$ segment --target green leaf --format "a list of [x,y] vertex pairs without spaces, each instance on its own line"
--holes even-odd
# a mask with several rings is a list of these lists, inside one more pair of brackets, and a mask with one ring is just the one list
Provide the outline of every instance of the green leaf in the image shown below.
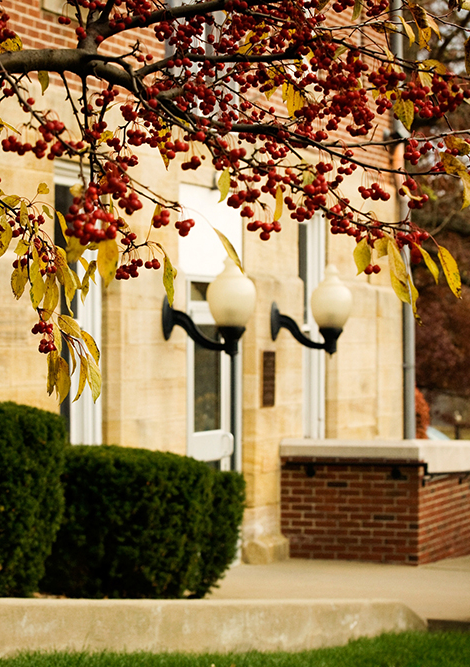
[[357,275],[361,274],[364,270],[371,262],[371,248],[369,244],[367,238],[363,238],[355,247],[353,253],[353,257],[356,264],[357,270]]
[[352,17],[352,21],[354,21],[359,18],[363,6],[362,1],[363,0],[355,0],[354,5],[354,7]]
[[49,85],[49,74],[47,71],[41,70],[42,71],[38,71],[38,79],[41,86],[43,96]]
[[230,173],[230,169],[227,167],[222,173],[218,181],[218,188],[220,193],[220,197],[219,202],[224,201],[228,194],[230,190],[230,184],[231,178]]
[[441,246],[438,246],[438,256],[445,276],[450,289],[457,298],[461,298],[461,280],[459,270],[456,262],[448,250]]
[[99,243],[97,264],[99,273],[103,279],[105,287],[108,287],[115,275],[119,259],[119,250],[115,239],[108,239]]

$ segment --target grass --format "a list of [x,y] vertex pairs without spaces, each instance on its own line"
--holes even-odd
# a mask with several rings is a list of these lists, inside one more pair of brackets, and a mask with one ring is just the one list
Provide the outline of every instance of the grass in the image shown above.
[[314,650],[297,653],[267,653],[253,652],[241,654],[153,654],[145,652],[124,654],[107,652],[91,654],[58,652],[54,653],[23,653],[14,657],[0,659],[0,667],[470,667],[470,633],[447,632],[445,633],[405,633],[397,635],[388,634],[372,639],[363,638],[350,642],[347,646]]

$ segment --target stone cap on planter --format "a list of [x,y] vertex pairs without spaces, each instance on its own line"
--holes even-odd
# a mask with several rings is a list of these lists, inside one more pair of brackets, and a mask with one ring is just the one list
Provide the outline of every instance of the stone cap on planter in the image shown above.
[[421,463],[426,465],[427,472],[432,474],[470,471],[470,440],[449,441],[411,440],[361,440],[286,438],[281,440],[280,447],[280,458],[328,459],[346,463],[348,461],[381,462]]

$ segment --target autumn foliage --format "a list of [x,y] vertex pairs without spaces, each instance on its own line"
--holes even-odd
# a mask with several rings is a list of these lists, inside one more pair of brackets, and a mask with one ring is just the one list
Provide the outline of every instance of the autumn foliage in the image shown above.
[[[179,204],[133,180],[132,171],[139,161],[139,147],[153,148],[168,168],[176,160],[184,171],[196,171],[205,160],[213,163],[222,200],[239,211],[248,228],[266,241],[281,229],[281,217],[301,222],[322,211],[334,234],[350,235],[358,242],[354,254],[359,274],[380,271],[375,259],[388,255],[392,285],[400,299],[416,308],[417,290],[401,250],[408,247],[414,260],[422,259],[436,281],[440,272],[431,254],[421,246],[430,236],[409,219],[381,220],[374,210],[374,202],[390,200],[393,179],[410,212],[425,207],[430,197],[419,185],[419,174],[440,174],[463,184],[463,207],[470,205],[469,142],[467,132],[452,129],[452,114],[470,100],[467,76],[452,74],[442,62],[427,57],[427,51],[452,22],[453,5],[442,15],[433,14],[411,0],[391,9],[387,0],[276,0],[268,4],[258,0],[205,0],[171,6],[157,0],[67,0],[57,23],[70,30],[70,48],[26,49],[5,8],[0,20],[0,103],[14,97],[24,120],[13,126],[2,120],[2,151],[44,159],[67,157],[80,163],[81,180],[73,190],[74,200],[65,217],[57,212],[67,248],[61,249],[44,231],[44,222],[55,213],[43,200],[48,188],[41,183],[33,201],[17,193],[1,193],[0,254],[15,243],[12,286],[16,299],[27,290],[39,320],[33,331],[41,336],[38,349],[49,357],[48,391],[57,390],[61,401],[70,390],[69,369],[60,352],[65,345],[80,374],[78,397],[88,381],[95,399],[100,392],[99,353],[92,339],[74,321],[70,303],[78,289],[84,297],[97,270],[107,287],[114,278],[124,280],[138,276],[140,268],[163,269],[163,281],[171,303],[175,270],[155,231],[174,222],[178,233],[186,237],[195,222],[190,219],[175,220]],[[68,128],[53,109],[44,108],[31,94],[31,81],[36,77],[44,94],[54,75],[59,81],[79,128]],[[453,294],[460,297],[460,277],[456,262],[445,248],[435,244],[436,255]],[[139,239],[131,221],[148,198],[155,206],[148,236]],[[395,54],[391,38],[418,45],[418,59],[407,60]],[[435,135],[421,133],[420,122],[445,119],[446,129]],[[347,179],[362,170],[362,182],[353,198]],[[63,289],[71,313],[58,315],[59,287]],[[87,262],[82,255],[86,248],[98,249],[97,262]],[[80,260],[86,274],[81,281],[69,265]],[[108,111],[118,108],[120,121],[108,126]],[[378,148],[388,152],[379,167],[374,157]],[[118,38],[128,33],[128,48],[122,48]],[[395,159],[402,147],[403,161]]]

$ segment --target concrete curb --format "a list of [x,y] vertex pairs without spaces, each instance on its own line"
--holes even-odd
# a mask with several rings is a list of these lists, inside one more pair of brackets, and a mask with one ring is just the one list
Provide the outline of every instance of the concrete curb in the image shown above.
[[112,651],[193,652],[296,651],[345,644],[350,640],[363,636],[373,637],[382,633],[427,629],[424,621],[402,603],[379,600],[175,600],[72,600],[4,598],[0,600],[0,657],[26,650]]

